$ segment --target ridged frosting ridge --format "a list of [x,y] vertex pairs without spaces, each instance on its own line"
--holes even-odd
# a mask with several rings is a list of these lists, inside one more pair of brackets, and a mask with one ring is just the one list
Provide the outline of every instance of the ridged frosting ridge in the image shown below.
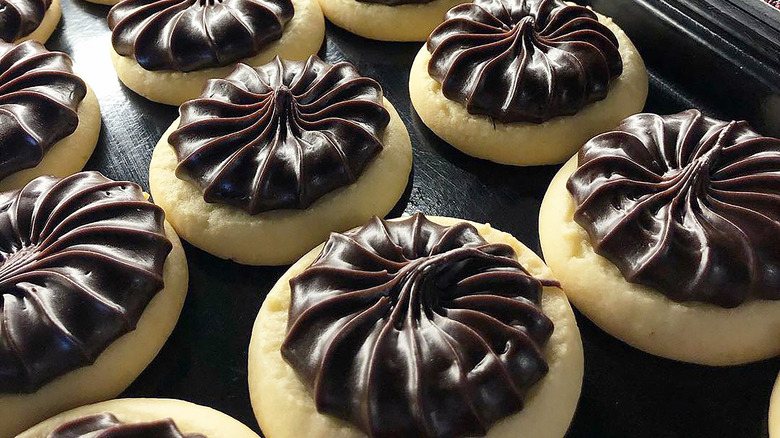
[[389,114],[384,107],[381,87],[374,80],[360,76],[354,66],[345,62],[332,65],[312,56],[305,62],[284,61],[277,58],[269,64],[254,68],[240,63],[229,77],[210,81],[200,98],[185,103],[181,108],[180,127],[168,137],[178,157],[177,177],[192,182],[202,189],[205,201],[235,205],[253,214],[276,209],[303,209],[328,192],[354,182],[368,164],[382,149],[382,135],[389,121]]
[[63,424],[50,433],[46,438],[168,438],[206,438],[204,434],[183,434],[171,419],[146,422],[130,423],[125,423],[119,420],[111,413],[100,413],[80,418]]
[[0,0],[0,40],[11,43],[30,34],[38,28],[51,4],[51,0]]
[[134,183],[109,180],[97,172],[81,172],[63,179],[48,177],[36,178],[21,189],[0,193],[0,322],[0,392],[32,392],[49,381],[74,369],[91,364],[111,342],[134,328],[150,300],[163,286],[162,268],[171,246],[164,233],[164,214],[161,209],[145,199],[141,188]]
[[186,72],[210,67],[225,66],[241,59],[256,55],[269,44],[281,38],[285,26],[294,16],[294,8],[291,0],[122,0],[110,10],[107,18],[112,34],[112,44],[117,53],[134,59],[146,70],[173,70]]
[[469,113],[489,116],[503,123],[516,122],[540,123],[557,116],[573,115],[586,105],[605,98],[609,90],[610,81],[622,73],[622,60],[618,48],[619,43],[612,31],[598,21],[597,15],[585,7],[568,4],[560,0],[477,0],[453,8],[445,15],[445,20],[429,37],[427,47],[431,57],[428,67],[429,75],[441,84],[443,94],[448,98],[465,105]]
[[553,324],[543,313],[540,306],[543,285],[553,284],[533,278],[517,261],[513,249],[508,245],[487,243],[473,226],[465,222],[450,226],[439,225],[420,214],[395,222],[374,218],[367,225],[343,234],[332,234],[318,258],[306,270],[290,281],[292,292],[287,336],[282,346],[283,357],[312,392],[318,410],[352,422],[371,437],[460,437],[484,435],[493,423],[522,409],[526,392],[549,370],[542,350],[553,330]]
[[87,92],[86,84],[73,73],[71,59],[64,53],[50,52],[37,42],[29,41],[16,45],[0,42],[0,179],[20,170],[34,167],[39,164],[50,147],[75,131],[78,125],[78,107]]
[[700,301],[731,308],[752,299],[780,300],[780,150],[780,140],[759,135],[744,121],[721,121],[706,117],[695,109],[672,115],[639,114],[625,119],[616,130],[598,136],[588,142],[579,153],[579,167],[569,179],[568,188],[576,203],[575,221],[587,231],[595,251],[613,262],[629,281],[648,285],[676,301]]

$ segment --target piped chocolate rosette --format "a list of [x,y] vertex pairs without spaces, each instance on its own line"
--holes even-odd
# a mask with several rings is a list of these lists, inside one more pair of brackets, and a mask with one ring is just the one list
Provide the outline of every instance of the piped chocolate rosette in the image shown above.
[[95,172],[82,172],[66,178],[39,177],[20,190],[0,193],[0,292],[2,296],[0,335],[0,393],[21,393],[34,392],[50,381],[71,371],[91,364],[116,339],[134,329],[149,302],[163,287],[162,267],[172,246],[163,229],[164,215],[161,209],[145,199],[141,188],[134,183],[113,181]]
[[10,43],[16,42],[32,34],[41,25],[48,10],[52,4],[52,0],[0,0],[0,40]]
[[76,419],[61,425],[48,434],[46,438],[121,438],[125,437],[140,438],[207,438],[201,434],[183,434],[172,419],[167,419],[154,421],[126,423],[119,420],[112,414],[107,412],[87,416]]
[[543,351],[554,325],[541,309],[542,287],[558,283],[535,278],[517,261],[514,250],[508,244],[488,243],[471,224],[463,222],[448,226],[440,225],[419,214],[403,220],[387,221],[376,218],[361,228],[342,234],[333,234],[313,263],[290,281],[291,295],[287,333],[281,348],[281,354],[311,391],[318,411],[349,421],[371,437],[419,436],[432,437],[482,436],[496,422],[522,409],[526,395],[549,370]]
[[597,137],[586,144],[579,154],[577,170],[571,175],[567,187],[577,205],[574,219],[587,231],[595,251],[613,262],[627,280],[652,287],[675,301],[698,301],[730,308],[751,300],[780,300],[780,148],[780,139],[763,137],[744,122],[725,122],[706,117],[695,109],[669,116],[641,114],[626,119],[616,130]]

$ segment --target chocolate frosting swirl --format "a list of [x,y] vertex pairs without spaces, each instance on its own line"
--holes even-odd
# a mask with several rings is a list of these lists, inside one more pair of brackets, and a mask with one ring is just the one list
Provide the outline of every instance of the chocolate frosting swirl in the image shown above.
[[122,0],[109,11],[107,19],[112,33],[112,44],[118,54],[134,58],[145,70],[165,70],[188,71],[228,65],[238,60],[256,55],[269,44],[281,38],[285,26],[294,16],[294,8],[291,0]]
[[77,368],[91,364],[114,340],[133,329],[150,300],[163,287],[162,266],[172,246],[165,235],[163,210],[144,199],[142,189],[134,183],[113,181],[96,172],[81,172],[63,179],[48,177],[36,178],[21,189],[0,193],[0,321],[0,392],[31,392],[53,379]]
[[50,147],[75,131],[79,122],[77,110],[87,91],[86,84],[73,73],[71,59],[64,53],[50,52],[37,42],[28,41],[17,45],[0,42],[0,179],[20,170],[34,167],[39,164]]
[[780,149],[780,140],[760,136],[743,121],[725,122],[702,116],[696,109],[673,115],[639,114],[625,119],[615,131],[597,136],[584,145],[579,154],[579,167],[570,178],[567,186],[577,205],[574,218],[587,232],[596,252],[614,263],[628,281],[647,285],[676,301],[698,301],[731,308],[751,299],[780,300]]
[[237,206],[252,214],[283,208],[304,209],[328,192],[355,182],[366,166],[382,149],[381,137],[389,121],[389,114],[383,105],[382,89],[374,80],[360,76],[353,65],[345,62],[332,65],[311,56],[306,62],[283,61],[278,58],[268,64],[254,68],[240,63],[228,77],[210,81],[200,98],[182,104],[180,127],[170,135],[169,140],[178,158],[177,177],[191,182],[201,188],[206,202],[215,202]]
[[167,419],[149,422],[125,423],[119,420],[112,413],[100,413],[79,418],[63,424],[58,427],[49,434],[46,438],[125,438],[129,437],[136,438],[206,438],[203,434],[183,434],[178,428],[172,419]]
[[450,226],[439,225],[419,214],[403,220],[387,221],[375,218],[362,227],[343,234],[332,234],[318,258],[306,270],[290,281],[291,289],[288,330],[281,353],[313,394],[318,411],[350,421],[372,437],[458,437],[484,435],[494,422],[522,409],[524,396],[549,370],[542,350],[553,330],[553,324],[543,313],[540,306],[543,285],[554,284],[533,278],[517,261],[513,249],[508,245],[487,243],[473,226],[465,222]]
[[606,98],[610,81],[622,73],[622,59],[618,49],[618,40],[611,30],[599,22],[595,13],[585,7],[568,4],[560,0],[477,0],[453,8],[445,15],[445,22],[435,29],[428,39],[427,47],[431,55],[428,70],[431,77],[440,83],[445,96],[466,106],[469,113],[489,116],[503,123],[528,122],[540,123],[557,116],[573,115],[588,104]]
[[47,11],[51,4],[51,0],[0,0],[0,40],[11,43],[30,34],[36,30],[41,23]]

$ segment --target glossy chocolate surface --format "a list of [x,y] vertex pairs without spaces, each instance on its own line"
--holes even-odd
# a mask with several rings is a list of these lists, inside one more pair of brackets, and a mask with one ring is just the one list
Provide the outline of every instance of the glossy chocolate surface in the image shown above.
[[20,170],[34,167],[39,164],[50,147],[75,131],[78,125],[78,106],[87,93],[86,84],[73,73],[70,56],[60,52],[51,52],[37,42],[28,41],[17,45],[0,42],[0,179]]
[[21,189],[0,193],[0,293],[2,297],[0,333],[0,392],[32,392],[51,380],[70,371],[90,364],[118,337],[133,330],[150,300],[163,286],[162,268],[171,246],[164,233],[164,215],[161,209],[145,199],[141,188],[135,183],[112,181],[96,172],[81,172],[63,179],[48,177],[36,178]]
[[445,16],[445,21],[428,37],[427,48],[431,55],[428,70],[431,77],[441,84],[443,95],[464,105],[469,113],[489,116],[502,123],[519,122],[541,123],[557,116],[573,115],[588,104],[606,98],[611,80],[622,74],[622,60],[618,48],[618,40],[611,30],[599,22],[595,13],[585,7],[568,4],[560,0],[478,0],[452,8]]
[[287,336],[282,346],[282,355],[312,391],[318,411],[350,421],[372,437],[460,437],[484,435],[493,423],[522,409],[525,394],[548,370],[543,349],[553,330],[553,322],[542,313],[540,303],[543,286],[554,284],[534,278],[516,261],[514,250],[509,245],[487,243],[472,225],[464,222],[449,226],[438,225],[420,214],[398,221],[371,220],[367,225],[343,234],[332,234],[318,258],[302,273],[290,281],[292,292]]
[[205,201],[234,205],[252,214],[278,209],[305,209],[324,194],[355,182],[366,166],[382,149],[382,135],[389,121],[389,114],[383,105],[382,89],[374,80],[360,76],[353,65],[345,62],[330,65],[316,57],[311,57],[305,62],[283,61],[277,58],[269,64],[254,68],[240,63],[229,77],[210,81],[200,98],[182,104],[180,127],[170,135],[169,140],[179,159],[176,176],[197,185],[203,191]]
[[763,299],[780,300],[780,145],[780,139],[759,136],[746,122],[727,122],[705,117],[695,109],[672,115],[639,114],[628,118],[615,130],[596,137],[587,143],[579,153],[579,167],[567,183],[577,206],[574,219],[587,231],[595,251],[613,262],[629,281],[652,287],[675,301],[699,301],[732,308],[748,300]]
[[111,413],[99,413],[70,421],[59,426],[49,434],[46,438],[207,438],[203,434],[183,434],[178,428],[172,419],[167,419],[149,422],[127,423],[120,421]]
[[121,55],[134,58],[145,70],[163,70],[188,71],[228,65],[238,60],[256,55],[271,43],[281,38],[285,26],[294,16],[294,8],[291,0],[122,0],[109,11],[107,21],[112,32],[111,41],[116,52]]
[[30,34],[38,28],[51,4],[51,0],[0,0],[0,40],[11,43]]

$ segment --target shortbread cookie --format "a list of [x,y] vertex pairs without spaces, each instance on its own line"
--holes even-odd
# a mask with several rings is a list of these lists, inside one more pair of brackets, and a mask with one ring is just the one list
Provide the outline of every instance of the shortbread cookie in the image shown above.
[[770,438],[776,438],[780,437],[780,375],[775,385],[772,395],[769,414],[769,434]]
[[447,11],[451,8],[468,0],[319,0],[323,12],[328,19],[338,26],[365,38],[387,41],[425,41],[431,32],[441,23]]
[[275,61],[257,68],[241,65],[226,79],[211,81],[201,97],[181,105],[181,120],[175,121],[159,142],[152,156],[149,181],[154,200],[168,213],[168,219],[183,238],[198,247],[219,257],[254,265],[289,264],[327,238],[329,232],[346,230],[365,222],[370,216],[387,214],[403,194],[411,171],[412,153],[408,132],[392,105],[385,99],[378,83],[359,74],[350,63],[328,64],[313,56],[307,62]]
[[61,11],[60,0],[0,0],[0,41],[14,44],[29,40],[45,43],[56,28],[61,18]]
[[482,224],[418,214],[412,217],[386,221],[374,218],[366,225],[343,234],[332,234],[326,243],[309,252],[287,271],[268,294],[256,320],[249,349],[249,387],[253,407],[263,432],[269,438],[305,436],[314,437],[461,437],[465,436],[559,438],[565,434],[579,398],[583,374],[583,354],[579,331],[569,302],[540,258],[508,234]]
[[744,122],[724,122],[702,116],[697,110],[691,110],[669,116],[641,114],[627,118],[616,130],[593,138],[555,177],[543,201],[540,216],[540,235],[544,257],[574,304],[603,330],[641,350],[676,360],[712,365],[733,365],[780,355],[780,208],[780,140],[760,136]]
[[209,79],[222,78],[231,73],[238,61],[255,67],[265,64],[277,56],[291,60],[304,60],[318,51],[324,38],[324,19],[317,0],[188,0],[174,4],[165,0],[123,0],[111,9],[108,15],[108,23],[112,33],[112,59],[119,78],[128,88],[153,101],[171,105],[178,105],[199,95]]
[[231,417],[211,408],[179,400],[169,399],[137,398],[135,399],[117,399],[77,408],[49,419],[33,427],[21,434],[16,438],[63,438],[96,437],[143,437],[166,438],[259,438],[247,427]]
[[146,200],[140,187],[134,183],[110,180],[95,172],[83,172],[64,178],[38,177],[21,189],[0,193],[0,293],[2,297],[0,339],[0,436],[11,436],[52,415],[73,407],[114,397],[127,387],[157,354],[176,323],[187,289],[187,267],[185,257],[177,236],[165,221],[163,210]]
[[37,42],[28,41],[17,45],[0,42],[0,190],[17,189],[40,175],[66,176],[81,170],[91,155],[97,143],[101,123],[100,108],[94,94],[84,81],[73,73],[71,60],[66,54],[59,52],[50,52]]
[[466,154],[504,164],[521,165],[537,165],[564,162],[591,137],[614,127],[624,118],[641,110],[647,97],[648,80],[643,61],[627,36],[612,20],[583,7],[556,0],[477,0],[472,3],[457,6],[447,13],[445,22],[434,31],[414,61],[410,76],[410,96],[415,109],[424,123],[437,135]]

